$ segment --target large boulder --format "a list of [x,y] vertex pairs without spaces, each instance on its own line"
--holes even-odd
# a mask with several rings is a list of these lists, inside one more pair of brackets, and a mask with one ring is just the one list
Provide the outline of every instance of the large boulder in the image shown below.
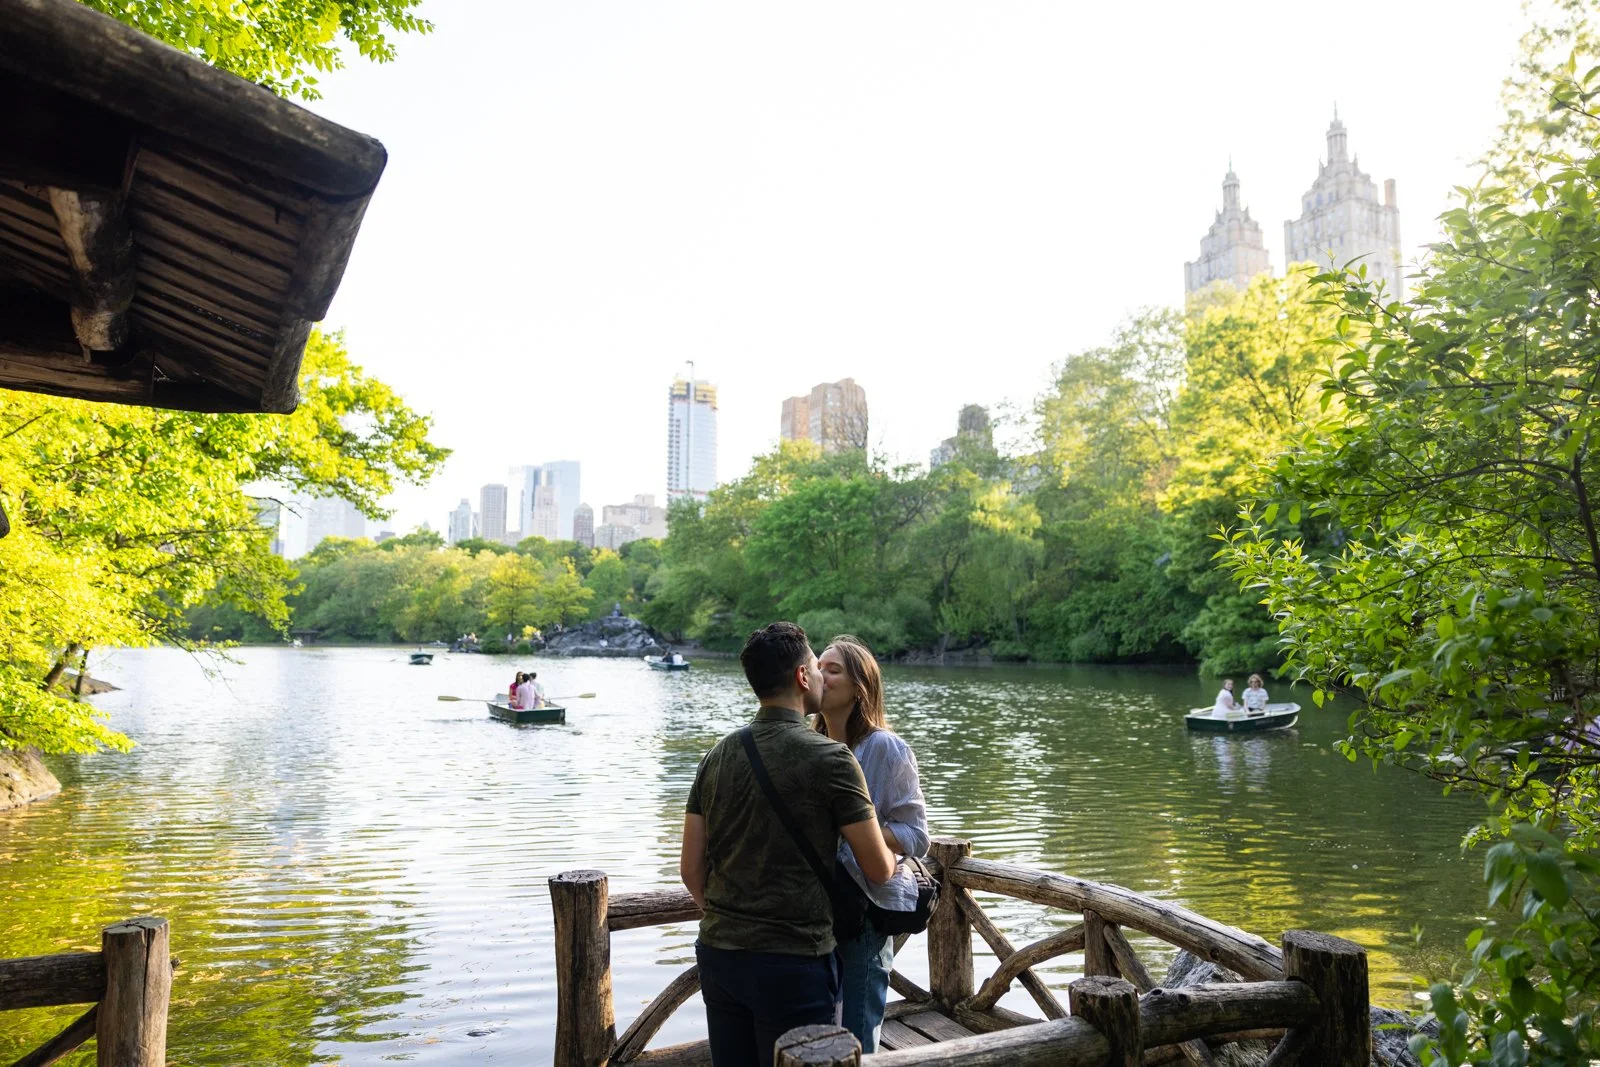
[[[1409,1050],[1407,1041],[1416,1030],[1416,1019],[1401,1012],[1373,1006],[1370,1010],[1373,1045],[1372,1067],[1421,1067]],[[1244,981],[1240,975],[1215,963],[1201,959],[1186,951],[1179,951],[1161,984],[1161,988],[1174,989],[1192,985]],[[1218,1067],[1258,1067],[1266,1062],[1273,1046],[1270,1042],[1247,1041],[1230,1043],[1216,1050],[1215,1057]],[[1436,1024],[1429,1022],[1428,1032],[1437,1033]]]
[[55,795],[60,792],[61,784],[44,764],[37,752],[31,749],[0,750],[0,810],[20,806]]
[[586,656],[619,658],[665,655],[669,649],[663,636],[638,620],[624,616],[610,616],[552,635],[546,635],[544,653],[551,655],[570,657]]

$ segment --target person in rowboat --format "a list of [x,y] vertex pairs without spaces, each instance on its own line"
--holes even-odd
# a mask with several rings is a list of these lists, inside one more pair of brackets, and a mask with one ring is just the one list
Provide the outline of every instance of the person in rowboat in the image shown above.
[[513,709],[520,709],[519,690],[526,679],[526,675],[522,672],[516,672],[507,693],[508,706]]
[[[917,883],[899,856],[924,857],[931,844],[915,755],[907,744],[890,729],[885,718],[881,670],[870,649],[856,637],[839,634],[818,659],[824,688],[815,730],[849,746],[863,770],[885,845],[896,858],[895,873],[888,882],[877,886],[864,877],[849,846],[841,841],[836,858],[870,901],[886,911],[915,911],[918,899]],[[864,1053],[877,1052],[894,958],[894,937],[880,931],[869,916],[863,918],[855,935],[839,941],[836,951],[841,967],[842,1025],[854,1033]]]
[[1247,688],[1242,695],[1243,705],[1248,712],[1255,713],[1263,713],[1269,701],[1269,695],[1265,689],[1262,677],[1258,674],[1253,674],[1249,676]]
[[518,689],[518,706],[524,709],[536,709],[544,706],[546,702],[544,691],[536,680],[536,672],[528,672]]
[[1234,696],[1234,681],[1230,678],[1223,681],[1222,688],[1217,695],[1212,711],[1212,718],[1225,718],[1234,713],[1244,713],[1246,709]]

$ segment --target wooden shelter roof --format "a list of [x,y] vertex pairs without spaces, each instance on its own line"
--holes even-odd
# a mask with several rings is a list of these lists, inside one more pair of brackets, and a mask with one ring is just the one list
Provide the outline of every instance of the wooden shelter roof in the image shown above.
[[358,227],[387,158],[379,141],[335,124],[232,74],[221,71],[72,0],[0,0],[0,386],[84,399],[203,411],[293,411],[298,401],[297,378],[311,324],[324,317],[343,274]]

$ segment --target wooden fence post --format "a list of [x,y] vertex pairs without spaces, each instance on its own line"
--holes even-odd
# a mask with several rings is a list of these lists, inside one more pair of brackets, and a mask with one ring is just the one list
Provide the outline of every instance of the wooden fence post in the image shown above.
[[935,1000],[948,1009],[972,996],[976,990],[972,951],[972,927],[956,899],[956,887],[950,878],[950,867],[971,853],[970,841],[938,836],[931,841],[930,856],[940,865],[941,889],[940,905],[931,917],[927,931],[928,941],[930,990]]
[[[1304,1046],[1318,1050],[1316,1062],[1332,1067],[1368,1067],[1371,1055],[1371,1026],[1366,951],[1348,940],[1312,931],[1292,930],[1285,933],[1282,941],[1285,977],[1306,983],[1318,997],[1321,1009],[1317,1021],[1304,1036]],[[1292,1032],[1285,1040],[1296,1037]]]
[[616,1040],[610,965],[610,935],[607,922],[608,884],[605,873],[597,870],[575,870],[558,873],[548,880],[554,920],[557,987],[557,1018],[554,1062],[557,1067],[597,1067],[607,1058]]
[[1106,937],[1107,924],[1097,912],[1087,909],[1082,912],[1085,937],[1085,957],[1084,976],[1098,976],[1121,977],[1111,947]]
[[109,926],[102,930],[102,950],[106,973],[106,991],[96,1015],[97,1067],[164,1067],[172,975],[169,928],[165,918],[136,918]]
[[1106,1038],[1110,1046],[1109,1067],[1142,1067],[1144,1050],[1140,1024],[1139,993],[1130,982],[1119,978],[1091,975],[1069,984],[1069,1002],[1071,1014],[1088,1022]]
[[860,1044],[849,1030],[832,1024],[802,1026],[785,1032],[776,1042],[774,1052],[774,1067],[858,1067],[861,1062]]

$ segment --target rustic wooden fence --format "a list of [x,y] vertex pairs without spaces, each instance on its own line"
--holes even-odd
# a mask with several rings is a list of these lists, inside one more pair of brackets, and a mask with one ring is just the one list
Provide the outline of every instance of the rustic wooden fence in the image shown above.
[[42,1067],[57,1061],[92,1038],[96,1040],[97,1067],[164,1067],[172,971],[176,963],[169,954],[169,926],[164,918],[135,918],[103,928],[100,952],[79,952],[0,960],[0,1011],[77,1004],[92,1004],[89,1009],[43,1045],[14,1062],[13,1067]]
[[[967,841],[935,838],[931,857],[940,874],[943,901],[927,931],[930,989],[924,990],[896,971],[890,985],[902,998],[887,1011],[883,1043],[896,1049],[865,1057],[875,1067],[910,1065],[1054,1064],[1068,1067],[1178,1062],[1204,1067],[1214,1064],[1213,1045],[1242,1040],[1273,1040],[1271,1067],[1313,1063],[1330,1067],[1368,1067],[1371,1045],[1366,955],[1352,942],[1307,930],[1284,933],[1281,949],[1253,935],[1120,887],[973,858]],[[575,869],[549,879],[555,929],[558,998],[555,1067],[699,1067],[710,1064],[706,1041],[646,1049],[663,1024],[700,987],[696,966],[681,972],[618,1038],[611,995],[610,932],[687,921],[700,913],[685,890],[610,895],[604,872]],[[1245,981],[1159,989],[1124,931],[1140,932],[1236,971]],[[986,915],[971,891],[976,889],[1080,915],[1077,925],[1017,949]],[[779,1064],[855,1063],[860,1055],[849,1033],[826,1027],[795,1030],[779,1041]],[[1070,986],[1066,1006],[1032,969],[1047,960],[1081,950],[1084,978]],[[996,1003],[1016,981],[1036,1002],[1043,1019],[1012,1012]],[[995,972],[978,984],[971,955],[974,931],[991,947],[998,961]]]

